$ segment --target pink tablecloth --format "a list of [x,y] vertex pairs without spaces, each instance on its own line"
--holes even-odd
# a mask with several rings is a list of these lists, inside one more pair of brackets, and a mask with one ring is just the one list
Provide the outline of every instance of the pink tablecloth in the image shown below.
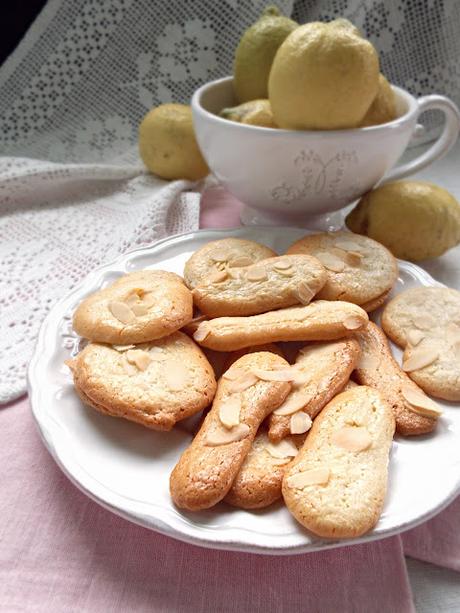
[[[131,524],[96,505],[77,490],[60,471],[43,446],[32,419],[28,399],[23,399],[0,409],[0,610],[7,612],[64,612],[212,611],[241,613],[246,611],[287,612],[305,611],[322,613],[335,611],[359,613],[372,611],[405,613],[414,610],[403,553],[460,571],[460,500],[429,522],[400,537],[393,537],[372,544],[351,546],[322,553],[286,557],[264,556],[207,550],[179,542]],[[202,227],[226,227],[238,225],[237,205],[219,190],[203,198]]]

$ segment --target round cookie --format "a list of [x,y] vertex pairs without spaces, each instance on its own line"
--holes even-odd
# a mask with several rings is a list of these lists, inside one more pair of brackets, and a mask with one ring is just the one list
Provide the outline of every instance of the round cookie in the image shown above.
[[184,269],[184,279],[187,286],[192,289],[201,284],[206,282],[210,274],[225,270],[227,268],[246,266],[277,255],[278,254],[266,246],[253,241],[236,238],[227,238],[210,242],[205,245],[194,253],[186,263]]
[[67,363],[72,372],[76,390],[84,403],[105,414],[125,418],[156,430],[170,430],[176,422],[196,413],[210,404],[216,391],[216,382],[212,368],[200,348],[186,335],[179,331],[167,337],[153,342],[135,346],[114,346],[91,343],[72,360]]
[[190,322],[193,316],[193,300],[191,292],[185,286],[181,277],[173,273],[159,270],[142,270],[125,275],[106,288],[92,294],[79,305],[73,317],[73,328],[80,335],[94,342],[117,344],[140,343],[158,339],[174,332]]
[[452,401],[460,401],[460,291],[443,287],[421,287],[407,290],[398,295],[387,304],[382,315],[382,327],[390,338],[404,349],[402,368],[424,391],[434,396]]
[[198,286],[192,291],[194,303],[202,312],[211,317],[234,316],[244,316],[253,315],[299,304],[308,304],[325,284],[328,276],[326,270],[316,258],[302,254],[297,255],[287,255],[269,258],[255,264],[239,268],[229,268],[209,276],[206,282]]
[[315,299],[336,300],[342,300],[361,305],[370,303],[390,290],[397,278],[398,270],[396,259],[383,245],[364,236],[343,231],[308,235],[298,240],[287,250],[287,254],[307,254],[315,256],[324,265],[328,272],[328,280],[324,286],[317,295]]

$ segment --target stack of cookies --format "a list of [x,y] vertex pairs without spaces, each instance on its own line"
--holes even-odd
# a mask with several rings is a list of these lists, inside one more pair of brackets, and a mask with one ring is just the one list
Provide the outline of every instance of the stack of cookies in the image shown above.
[[86,298],[74,313],[74,330],[91,342],[69,363],[77,393],[85,403],[106,414],[128,419],[157,430],[169,430],[179,421],[204,410],[205,415],[192,442],[179,459],[170,477],[171,496],[177,507],[192,511],[207,509],[222,501],[244,509],[264,508],[282,497],[291,513],[305,528],[322,537],[356,537],[371,529],[379,519],[386,491],[390,448],[395,429],[404,436],[433,432],[440,414],[439,406],[423,392],[451,400],[460,400],[460,293],[446,288],[421,288],[401,293],[386,306],[381,323],[389,337],[405,349],[402,369],[394,359],[384,331],[369,320],[368,313],[383,305],[397,277],[397,262],[385,247],[366,237],[345,232],[311,234],[294,243],[283,256],[254,241],[230,238],[208,243],[187,260],[183,278],[165,271],[145,270],[124,275],[110,286]]

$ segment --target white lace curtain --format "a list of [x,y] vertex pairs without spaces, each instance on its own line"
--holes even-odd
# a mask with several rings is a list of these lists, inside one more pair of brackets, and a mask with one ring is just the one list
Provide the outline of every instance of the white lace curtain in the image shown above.
[[[131,163],[137,159],[135,150],[127,151],[136,144],[138,120],[153,106],[168,101],[187,102],[195,88],[202,82],[230,73],[234,48],[243,29],[257,18],[269,0],[197,0],[190,2],[166,0],[50,0],[18,49],[0,70],[0,150],[3,154],[20,155],[56,161],[107,161],[115,158]],[[374,0],[278,0],[279,9],[301,22],[331,19],[341,14],[353,21],[378,48],[383,70],[393,82],[406,88],[416,95],[436,92],[448,95],[460,104],[460,2],[453,0],[393,0],[389,2]]]

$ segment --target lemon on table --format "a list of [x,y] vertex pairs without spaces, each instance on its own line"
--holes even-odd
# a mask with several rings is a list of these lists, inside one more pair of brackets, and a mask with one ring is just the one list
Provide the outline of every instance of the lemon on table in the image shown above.
[[386,246],[396,257],[416,261],[441,255],[446,251],[460,242],[460,205],[454,196],[444,189],[432,183],[420,181],[398,181],[388,183],[368,192],[346,218],[346,226],[355,233],[364,234]]
[[276,54],[269,77],[269,98],[277,125],[282,128],[304,130],[317,130],[340,129],[357,127],[370,107],[378,91],[379,79],[379,62],[377,52],[371,43],[347,28],[319,22],[313,22],[297,28],[286,38]]
[[245,102],[249,100],[268,98],[268,79],[273,59],[280,45],[291,32],[298,26],[296,22],[280,14],[276,6],[268,6],[257,22],[247,29],[240,40],[235,53],[233,76],[234,91],[239,102]]
[[170,103],[162,105],[151,110],[144,118],[139,127],[139,152],[144,163],[151,172],[164,179],[181,179],[198,180],[209,174],[209,170],[196,141],[192,119],[191,109],[188,105]]
[[229,120],[245,124],[263,127],[276,128],[271,108],[270,103],[267,99],[260,99],[246,102],[237,106],[223,109],[219,114],[222,117]]
[[396,100],[395,96],[390,84],[384,76],[385,75],[379,74],[379,87],[375,98],[366,114],[360,124],[360,127],[364,127],[382,124],[393,120],[397,117]]

